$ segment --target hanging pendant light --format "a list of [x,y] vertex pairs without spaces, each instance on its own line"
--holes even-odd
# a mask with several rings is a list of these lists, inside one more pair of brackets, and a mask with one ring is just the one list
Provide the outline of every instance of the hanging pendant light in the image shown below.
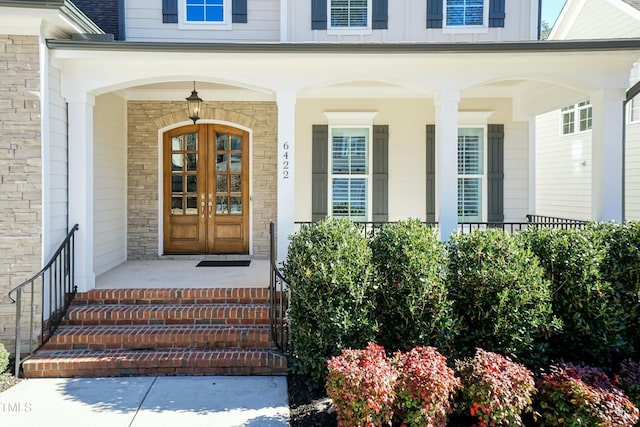
[[189,117],[193,121],[194,125],[199,118],[200,111],[203,100],[199,97],[197,92],[195,88],[195,80],[193,84],[194,88],[190,96],[186,98],[187,105],[188,109]]

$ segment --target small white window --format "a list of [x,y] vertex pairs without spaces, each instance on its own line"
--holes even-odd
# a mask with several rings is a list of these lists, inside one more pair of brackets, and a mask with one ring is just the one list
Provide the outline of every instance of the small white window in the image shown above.
[[575,133],[588,131],[592,129],[592,107],[589,101],[585,101],[575,105],[565,107],[561,109],[562,121],[562,135],[567,135]]
[[485,127],[475,127],[473,128],[460,128],[458,131],[458,220],[461,222],[483,222],[485,175],[485,152],[484,148],[485,134]]
[[370,138],[372,127],[330,127],[330,192],[330,204],[331,216],[344,218],[348,218],[354,221],[369,221],[371,184],[370,167]]
[[179,27],[185,29],[231,29],[231,0],[180,0]]
[[348,34],[361,33],[371,33],[371,0],[330,0],[328,3],[329,29],[328,27],[329,34],[344,33]]

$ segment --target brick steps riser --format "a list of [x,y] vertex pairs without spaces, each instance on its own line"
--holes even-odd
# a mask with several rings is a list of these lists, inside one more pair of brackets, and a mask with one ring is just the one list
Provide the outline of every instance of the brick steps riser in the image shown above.
[[143,329],[132,327],[90,328],[84,329],[76,327],[67,328],[63,327],[54,335],[44,347],[45,350],[74,350],[139,349],[196,348],[221,348],[236,347],[240,348],[255,347],[271,348],[269,327],[246,329],[218,329],[194,327],[181,329],[160,327],[148,327]]
[[73,305],[83,305],[100,304],[104,305],[117,304],[137,305],[152,304],[269,304],[269,293],[267,289],[253,289],[249,288],[223,289],[211,288],[213,289],[134,289],[112,290],[94,290],[78,294],[74,300]]

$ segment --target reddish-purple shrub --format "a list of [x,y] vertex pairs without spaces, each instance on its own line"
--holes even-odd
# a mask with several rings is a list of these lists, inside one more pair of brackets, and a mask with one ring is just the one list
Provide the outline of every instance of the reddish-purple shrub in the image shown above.
[[595,368],[565,363],[552,367],[551,373],[544,377],[539,388],[539,403],[541,416],[545,426],[553,426],[576,427],[581,426],[622,427],[631,427],[638,421],[639,415],[638,410],[620,390],[616,388],[603,372]]
[[333,401],[336,410],[339,427],[367,427],[382,426],[390,423],[393,415],[392,408],[396,396],[394,388],[396,383],[397,372],[386,357],[384,348],[370,342],[365,350],[343,350],[341,356],[335,356],[327,362],[328,372],[326,384],[327,394]]
[[477,425],[482,427],[486,426],[505,425],[519,426],[523,425],[521,415],[526,411],[532,411],[532,397],[535,392],[535,385],[532,373],[525,367],[506,357],[480,349],[476,349],[476,354],[474,358],[456,362],[457,371],[462,384],[461,409],[477,419]]
[[445,357],[440,354],[435,347],[417,347],[406,353],[396,353],[394,363],[398,371],[398,377],[396,385],[396,419],[411,426],[420,427],[445,427],[447,423],[447,418],[451,411],[451,402],[460,386],[460,380],[455,377],[454,371],[447,366]]
[[636,407],[640,407],[640,363],[629,360],[624,360],[621,364],[616,383],[636,406]]

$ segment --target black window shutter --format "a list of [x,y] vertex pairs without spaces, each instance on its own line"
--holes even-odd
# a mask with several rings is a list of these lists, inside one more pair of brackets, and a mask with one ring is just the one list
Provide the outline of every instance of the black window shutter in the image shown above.
[[427,0],[427,20],[426,24],[427,28],[443,28],[443,0]]
[[373,175],[372,190],[372,218],[373,222],[388,222],[388,158],[389,130],[388,125],[373,125],[373,164],[372,171]]
[[504,125],[500,124],[490,124],[488,127],[488,156],[487,187],[488,210],[487,214],[489,222],[504,222],[504,209],[503,205],[504,199]]
[[372,5],[372,29],[388,29],[388,0],[373,0]]
[[311,0],[311,4],[312,12],[311,10],[312,20],[312,30],[327,30],[327,0]]
[[177,5],[178,0],[162,0],[162,7],[163,23],[178,23],[178,3]]
[[232,23],[248,23],[247,15],[248,17],[247,4],[247,0],[232,0]]
[[435,196],[435,177],[436,173],[435,150],[436,145],[435,136],[435,125],[427,125],[426,128],[426,222],[436,222]]
[[313,125],[312,130],[312,221],[319,221],[325,218],[328,213],[328,125]]
[[501,28],[505,26],[505,0],[491,0],[489,8],[489,27],[501,27]]

